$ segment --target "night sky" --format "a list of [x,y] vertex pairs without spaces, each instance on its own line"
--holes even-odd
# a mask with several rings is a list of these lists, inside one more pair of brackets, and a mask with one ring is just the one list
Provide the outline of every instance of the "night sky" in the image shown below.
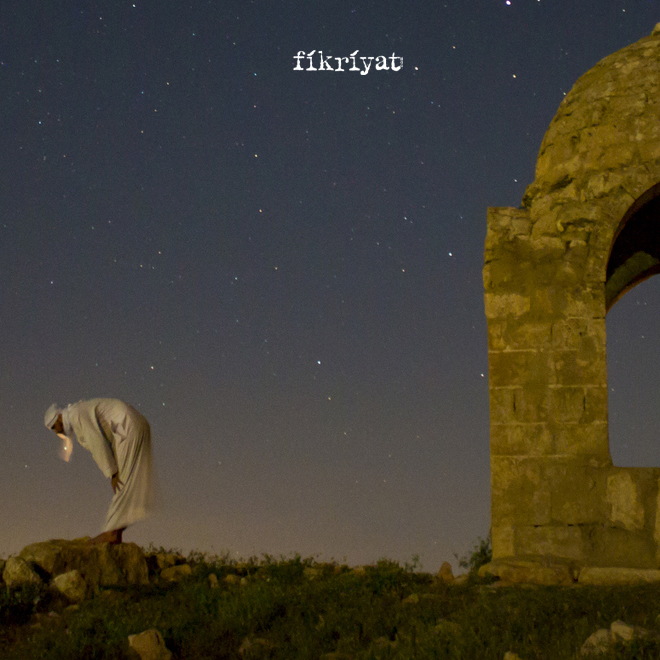
[[[136,406],[150,421],[162,506],[156,516],[125,531],[125,541],[242,557],[265,553],[362,564],[386,557],[403,563],[418,555],[425,571],[466,552],[489,529],[489,448],[487,347],[481,271],[487,206],[519,206],[545,131],[561,100],[579,76],[607,55],[651,33],[660,16],[656,0],[573,2],[567,0],[337,1],[47,2],[3,0],[0,6],[0,448],[0,557],[16,552],[32,541],[98,534],[113,492],[89,454],[76,444],[70,464],[58,459],[59,440],[42,425],[46,406],[100,396],[118,397]],[[657,330],[660,284],[656,277],[632,290],[612,309],[607,322],[612,454],[618,465],[660,465],[660,341]],[[403,57],[401,70],[337,71],[294,71],[296,53],[315,50],[336,67],[336,57]]]

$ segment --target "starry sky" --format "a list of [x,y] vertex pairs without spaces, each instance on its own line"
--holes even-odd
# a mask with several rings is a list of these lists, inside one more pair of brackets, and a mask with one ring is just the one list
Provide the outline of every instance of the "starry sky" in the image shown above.
[[[640,0],[577,3],[563,0],[264,1],[156,2],[4,0],[0,6],[0,412],[0,557],[33,541],[98,534],[113,492],[87,451],[76,445],[70,464],[58,459],[58,439],[42,425],[46,406],[100,396],[118,397],[136,406],[150,421],[162,506],[152,518],[125,531],[125,541],[239,557],[299,554],[356,565],[386,557],[404,563],[418,556],[424,571],[464,555],[489,528],[488,371],[481,271],[487,206],[517,206],[533,176],[538,147],[559,103],[578,77],[605,56],[651,33],[660,16],[658,1]],[[659,465],[660,340],[656,335],[660,288],[654,277],[627,294],[607,316],[612,455],[618,465]],[[402,57],[401,70],[322,71],[294,70],[298,51],[333,59],[357,52],[356,57]]]

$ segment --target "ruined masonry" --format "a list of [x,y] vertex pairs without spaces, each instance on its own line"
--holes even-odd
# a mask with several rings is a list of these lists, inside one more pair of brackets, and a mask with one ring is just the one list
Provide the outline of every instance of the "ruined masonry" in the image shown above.
[[492,537],[494,560],[528,560],[588,567],[660,568],[660,469],[613,467],[608,444],[608,425],[605,316],[608,310],[632,287],[660,271],[660,23],[653,34],[609,56],[583,75],[563,100],[542,141],[534,181],[527,189],[520,208],[489,208],[484,267],[485,307],[488,324],[491,443]]

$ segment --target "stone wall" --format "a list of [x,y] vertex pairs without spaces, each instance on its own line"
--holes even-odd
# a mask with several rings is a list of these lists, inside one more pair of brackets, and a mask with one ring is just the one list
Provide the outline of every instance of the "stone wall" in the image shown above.
[[[527,189],[521,208],[489,208],[483,273],[488,334],[491,437],[491,515],[494,558],[525,557],[565,560],[581,565],[660,568],[660,470],[613,467],[609,451],[607,417],[606,311],[626,290],[659,270],[660,249],[652,246],[649,209],[656,210],[660,178],[660,28],[654,34],[604,59],[579,79],[563,101],[544,138],[537,163],[535,180]],[[642,235],[638,246],[629,236]]]

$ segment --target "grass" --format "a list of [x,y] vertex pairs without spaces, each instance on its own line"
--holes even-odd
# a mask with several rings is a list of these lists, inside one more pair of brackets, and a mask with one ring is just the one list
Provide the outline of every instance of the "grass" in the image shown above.
[[[225,558],[208,559],[198,554],[188,558],[194,570],[191,577],[174,584],[154,583],[144,588],[104,589],[74,608],[42,586],[8,592],[0,588],[0,657],[4,660],[117,660],[129,658],[127,635],[157,627],[176,660],[247,660],[254,658],[315,660],[410,659],[502,660],[506,651],[514,651],[524,660],[578,658],[581,645],[590,634],[618,619],[654,630],[660,610],[657,587],[515,587],[495,588],[477,579],[474,569],[467,584],[459,586],[440,584],[431,575],[413,571],[415,567],[382,560],[360,572],[335,564],[320,564],[311,559],[266,557],[238,563]],[[660,658],[660,643],[647,642],[617,648],[612,659]],[[212,588],[207,576],[215,573],[220,587]],[[229,575],[237,576],[232,584],[224,579]]]

